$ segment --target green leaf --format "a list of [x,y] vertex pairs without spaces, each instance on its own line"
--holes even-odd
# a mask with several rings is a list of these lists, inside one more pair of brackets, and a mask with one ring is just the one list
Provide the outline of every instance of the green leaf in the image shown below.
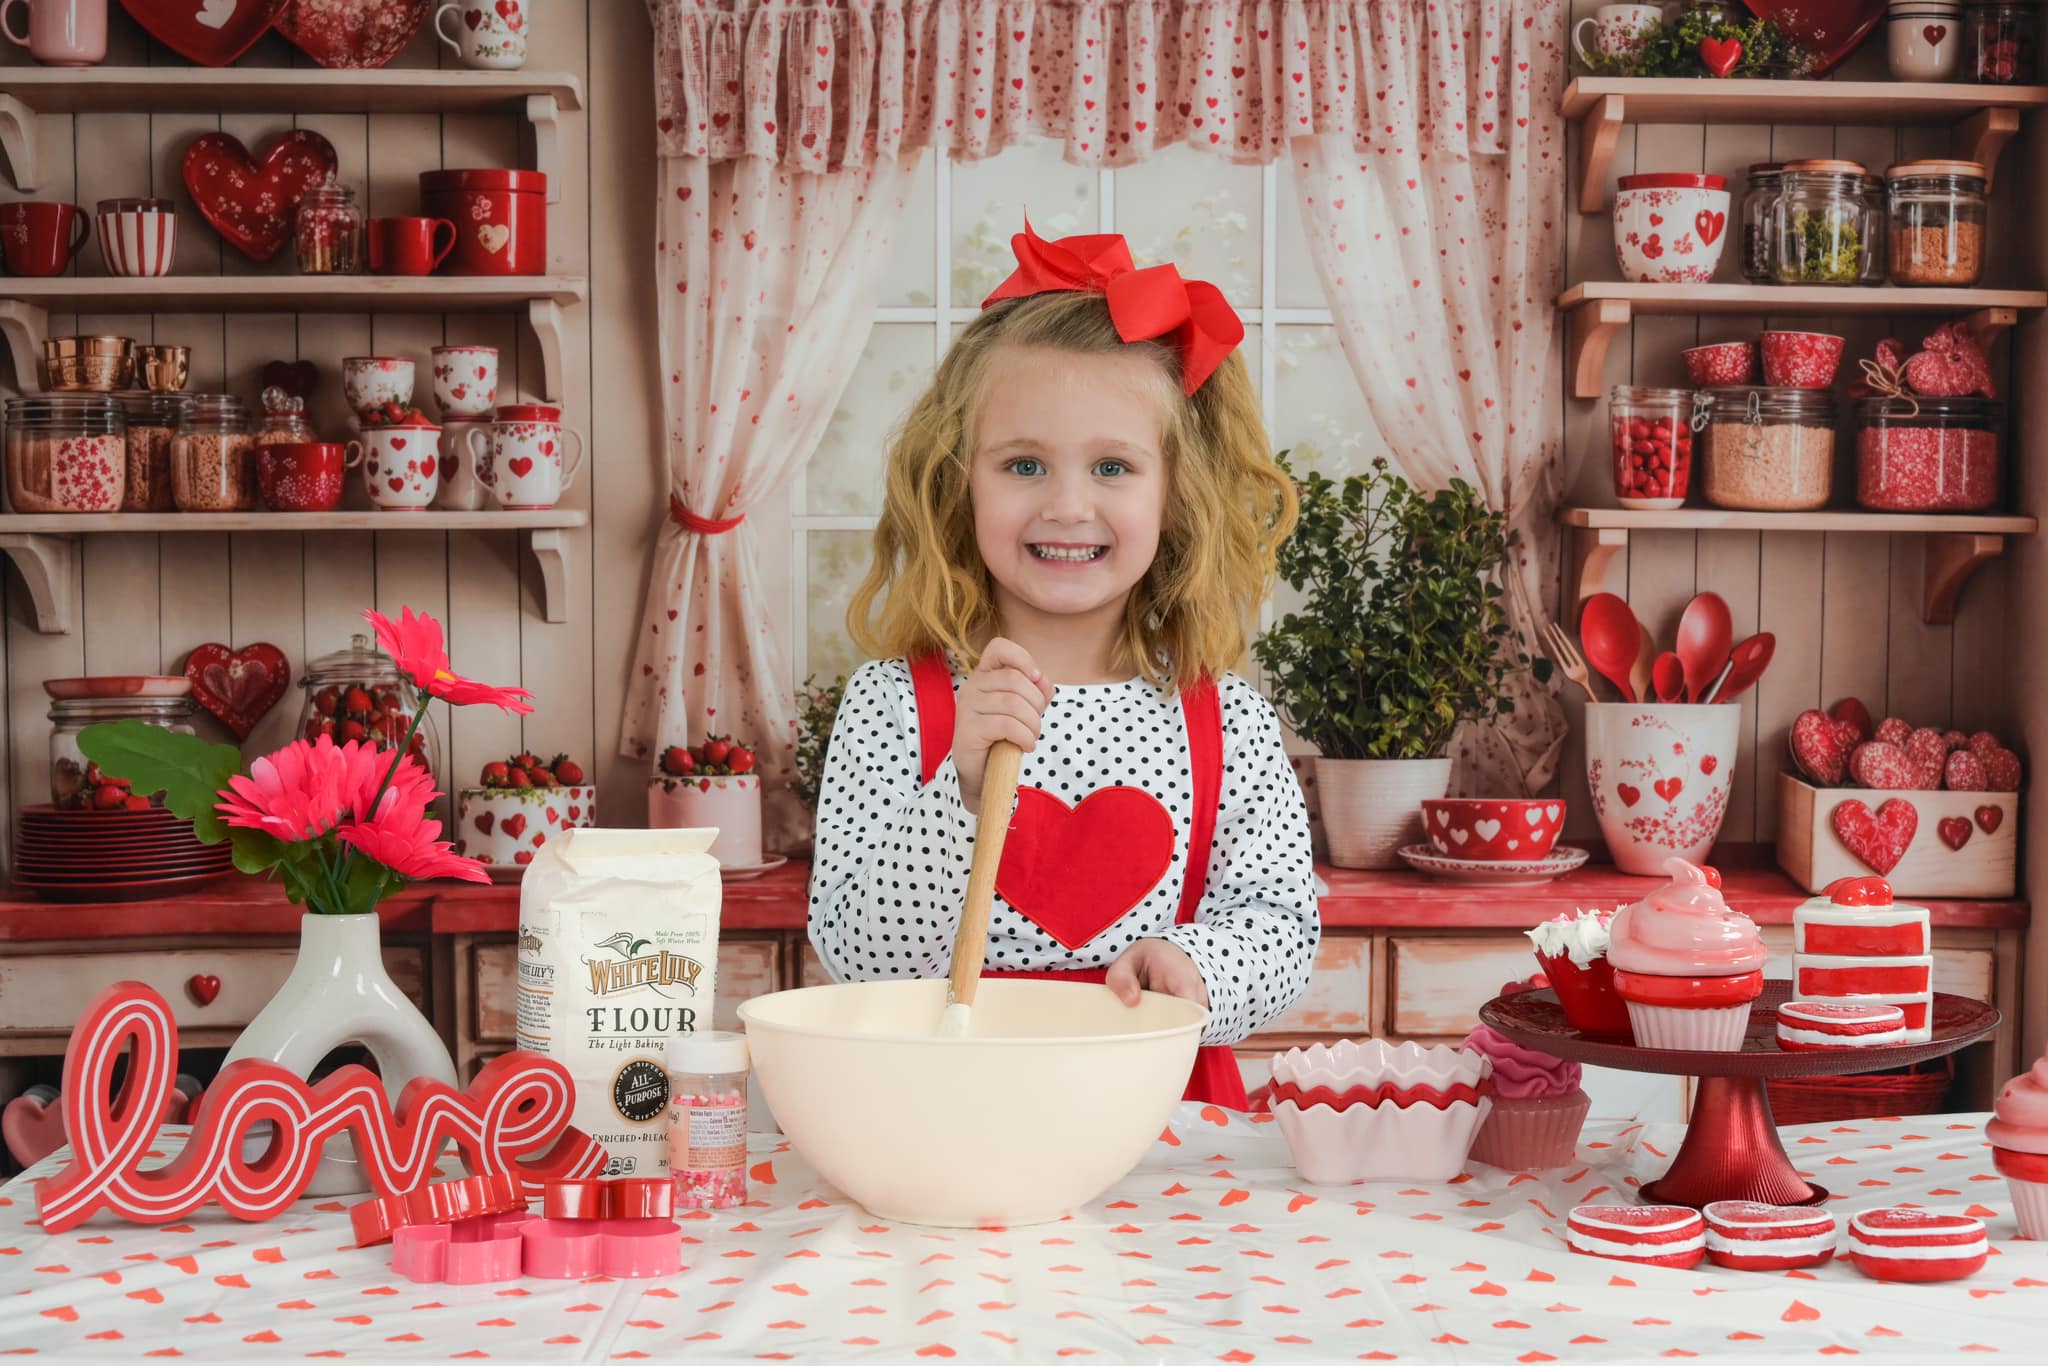
[[78,735],[79,750],[105,773],[128,781],[134,793],[164,792],[166,805],[174,814],[193,821],[196,838],[203,843],[217,843],[227,837],[228,826],[214,807],[230,778],[242,772],[241,754],[234,746],[211,744],[200,739],[132,720],[85,727]]
[[266,833],[246,828],[234,827],[230,831],[235,867],[242,872],[255,875],[267,874],[284,859],[287,846]]

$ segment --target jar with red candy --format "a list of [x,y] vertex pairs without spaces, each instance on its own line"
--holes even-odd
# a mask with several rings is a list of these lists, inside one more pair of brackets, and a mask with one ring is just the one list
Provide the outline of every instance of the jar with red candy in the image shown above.
[[421,697],[408,677],[364,635],[355,634],[348,647],[313,659],[299,685],[304,694],[297,735],[310,741],[329,735],[337,745],[350,740],[368,741],[388,750],[407,743],[409,752],[433,774],[440,772],[440,742],[433,712],[429,712],[409,742],[406,738]]
[[1978,83],[2008,85],[2033,84],[2036,78],[2036,7],[2032,4],[2006,3],[1977,3],[1965,12],[1969,51],[1973,54],[1972,78]]
[[1614,489],[1622,507],[1640,510],[1674,510],[1684,505],[1691,474],[1696,413],[1703,415],[1700,397],[1690,390],[1618,385],[1609,394],[1614,460]]
[[1976,397],[1874,397],[1857,400],[1857,502],[1866,509],[1899,512],[1981,511],[1997,505],[2001,492],[2000,446],[2004,417],[2003,401]]

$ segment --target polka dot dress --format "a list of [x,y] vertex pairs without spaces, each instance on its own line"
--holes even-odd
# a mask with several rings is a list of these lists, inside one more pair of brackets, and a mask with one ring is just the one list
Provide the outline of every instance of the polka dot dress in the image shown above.
[[[1164,938],[1188,952],[1207,984],[1212,1015],[1203,1043],[1234,1043],[1266,1026],[1306,988],[1320,929],[1306,811],[1271,705],[1243,679],[1226,674],[1219,686],[1224,736],[1221,796],[1206,887],[1193,923],[1175,924],[1187,859],[1193,778],[1180,700],[1139,679],[1112,685],[1059,685],[1044,716],[1038,745],[1024,757],[1021,780],[1072,805],[1099,788],[1122,783],[1139,787],[1161,800],[1175,823],[1175,848],[1167,874],[1142,902],[1078,950],[1070,950],[997,897],[991,915],[988,962],[994,970],[1105,968],[1141,937]],[[905,661],[868,662],[850,678],[834,727],[819,804],[809,917],[811,943],[836,981],[941,977],[947,972],[978,824],[961,800],[958,772],[949,757],[921,787],[914,687]]]

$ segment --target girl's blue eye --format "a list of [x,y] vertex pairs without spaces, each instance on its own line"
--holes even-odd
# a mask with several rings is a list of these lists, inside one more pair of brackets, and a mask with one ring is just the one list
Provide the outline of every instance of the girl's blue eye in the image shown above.
[[1039,461],[1031,457],[1020,457],[1009,462],[1008,467],[1011,472],[1028,477],[1041,473],[1043,468]]
[[1127,472],[1127,465],[1120,460],[1112,459],[1107,459],[1098,463],[1096,467],[1098,474],[1111,477]]

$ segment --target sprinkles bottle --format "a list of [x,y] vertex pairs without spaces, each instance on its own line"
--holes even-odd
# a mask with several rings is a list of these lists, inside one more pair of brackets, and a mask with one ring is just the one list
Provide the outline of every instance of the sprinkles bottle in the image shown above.
[[748,1053],[745,1035],[731,1032],[691,1032],[670,1038],[665,1061],[670,1091],[669,1165],[677,1209],[723,1209],[743,1205],[747,1199],[747,1109]]

